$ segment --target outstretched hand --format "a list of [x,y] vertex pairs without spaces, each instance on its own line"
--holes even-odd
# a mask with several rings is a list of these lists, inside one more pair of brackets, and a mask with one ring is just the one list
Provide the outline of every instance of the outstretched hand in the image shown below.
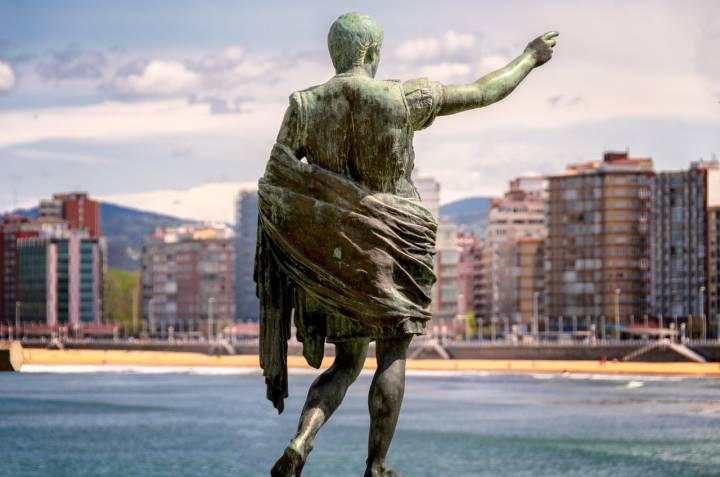
[[559,33],[554,31],[550,31],[535,39],[527,45],[525,52],[532,54],[536,61],[536,66],[540,66],[548,61],[552,58],[553,50],[556,44]]

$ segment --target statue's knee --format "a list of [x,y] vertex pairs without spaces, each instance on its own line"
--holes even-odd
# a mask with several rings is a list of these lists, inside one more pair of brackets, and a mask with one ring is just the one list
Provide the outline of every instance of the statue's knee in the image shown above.
[[363,368],[364,360],[354,359],[343,359],[338,357],[335,361],[334,366],[336,368],[336,372],[340,374],[350,383],[354,382],[359,375]]
[[352,362],[348,368],[348,376],[351,381],[355,381],[361,372],[363,368],[364,364],[364,357],[362,358],[358,358],[352,361]]

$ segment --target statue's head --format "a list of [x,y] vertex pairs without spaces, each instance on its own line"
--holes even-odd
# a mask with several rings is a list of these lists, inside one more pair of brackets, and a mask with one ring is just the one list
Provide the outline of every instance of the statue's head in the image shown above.
[[370,75],[374,77],[377,71],[380,59],[380,51],[383,39],[383,31],[379,24],[368,15],[359,13],[348,13],[340,16],[332,25],[328,34],[328,46],[333,65],[337,73],[343,73],[357,67],[361,67],[367,70]]

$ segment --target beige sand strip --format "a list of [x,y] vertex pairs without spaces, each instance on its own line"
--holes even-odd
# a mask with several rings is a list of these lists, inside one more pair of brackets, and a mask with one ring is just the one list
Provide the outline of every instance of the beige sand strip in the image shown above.
[[[408,360],[407,369],[419,371],[451,371],[555,373],[628,374],[677,375],[720,377],[720,363],[692,363],[688,362],[666,363],[640,362],[520,360],[437,360]],[[66,350],[24,349],[24,364],[31,365],[117,365],[140,366],[206,366],[229,367],[259,367],[259,359],[257,355],[212,356],[198,353],[108,350]],[[290,368],[309,368],[301,356],[288,356],[288,364]],[[365,365],[366,369],[374,369],[376,364],[374,359],[368,359]],[[326,358],[323,362],[323,368],[332,364],[332,358]]]

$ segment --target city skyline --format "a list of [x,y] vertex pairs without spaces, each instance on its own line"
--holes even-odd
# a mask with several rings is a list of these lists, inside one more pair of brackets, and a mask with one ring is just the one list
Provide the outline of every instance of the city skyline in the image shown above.
[[333,18],[347,10],[364,10],[377,17],[387,31],[379,77],[411,78],[424,75],[449,83],[468,82],[513,58],[532,37],[550,28],[560,30],[563,39],[552,68],[544,68],[522,85],[513,99],[460,120],[440,117],[435,130],[417,135],[416,164],[422,175],[436,177],[443,187],[442,203],[469,196],[500,195],[507,179],[523,175],[560,173],[564,164],[598,158],[600,150],[631,150],[636,155],[653,157],[658,170],[682,170],[691,162],[720,151],[719,120],[720,64],[716,54],[720,33],[711,20],[719,15],[717,3],[699,1],[685,6],[662,1],[631,4],[545,1],[542,11],[518,17],[528,2],[456,3],[471,14],[458,15],[459,8],[434,12],[431,3],[410,10],[406,1],[387,6],[377,2],[322,3],[304,8],[283,1],[264,5],[239,5],[221,1],[212,11],[184,2],[161,5],[77,2],[61,7],[48,3],[0,5],[0,151],[0,210],[31,205],[56,190],[86,189],[100,200],[188,217],[231,222],[235,190],[254,183],[262,170],[290,92],[322,81],[332,74],[323,35]]
[[[509,325],[513,320],[536,340],[541,316],[558,320],[556,331],[563,329],[563,317],[572,319],[574,333],[581,317],[588,332],[591,320],[611,317],[629,327],[625,333],[636,333],[635,320],[643,317],[647,329],[651,318],[662,328],[663,319],[694,316],[702,318],[702,334],[717,333],[718,287],[718,205],[720,201],[720,166],[718,161],[694,162],[683,172],[655,171],[652,159],[631,157],[628,152],[606,152],[602,159],[567,165],[563,174],[541,178],[518,177],[509,181],[504,197],[491,199],[482,214],[478,203],[474,214],[447,216],[439,220],[434,266],[437,279],[432,291],[433,331],[474,335],[463,323],[473,317],[477,329],[490,322],[493,341],[497,330],[494,323],[503,321],[505,338],[510,332]],[[185,331],[197,332],[201,322],[224,312],[227,321],[257,320],[257,302],[253,280],[257,215],[257,192],[240,191],[236,194],[236,226],[196,222],[146,228],[142,240],[140,276],[143,290],[143,311],[154,310],[145,320],[182,323]],[[63,307],[53,305],[43,320],[44,301],[68,304],[68,299],[56,300],[56,294],[79,297],[75,290],[85,275],[85,292],[102,283],[103,269],[121,271],[106,244],[115,242],[117,232],[102,236],[101,204],[83,193],[59,193],[39,201],[38,216],[6,215],[0,223],[0,286],[0,307],[4,321],[31,321],[36,333],[50,330]],[[439,183],[422,176],[417,183],[427,193],[422,203],[437,214]],[[91,309],[102,310],[100,294],[87,295],[86,320]],[[45,288],[37,288],[38,278],[46,272]],[[117,320],[117,308],[104,317]],[[215,310],[213,303],[221,295],[225,297]],[[98,325],[99,313],[94,314],[90,324]],[[99,268],[88,276],[91,262]]]

